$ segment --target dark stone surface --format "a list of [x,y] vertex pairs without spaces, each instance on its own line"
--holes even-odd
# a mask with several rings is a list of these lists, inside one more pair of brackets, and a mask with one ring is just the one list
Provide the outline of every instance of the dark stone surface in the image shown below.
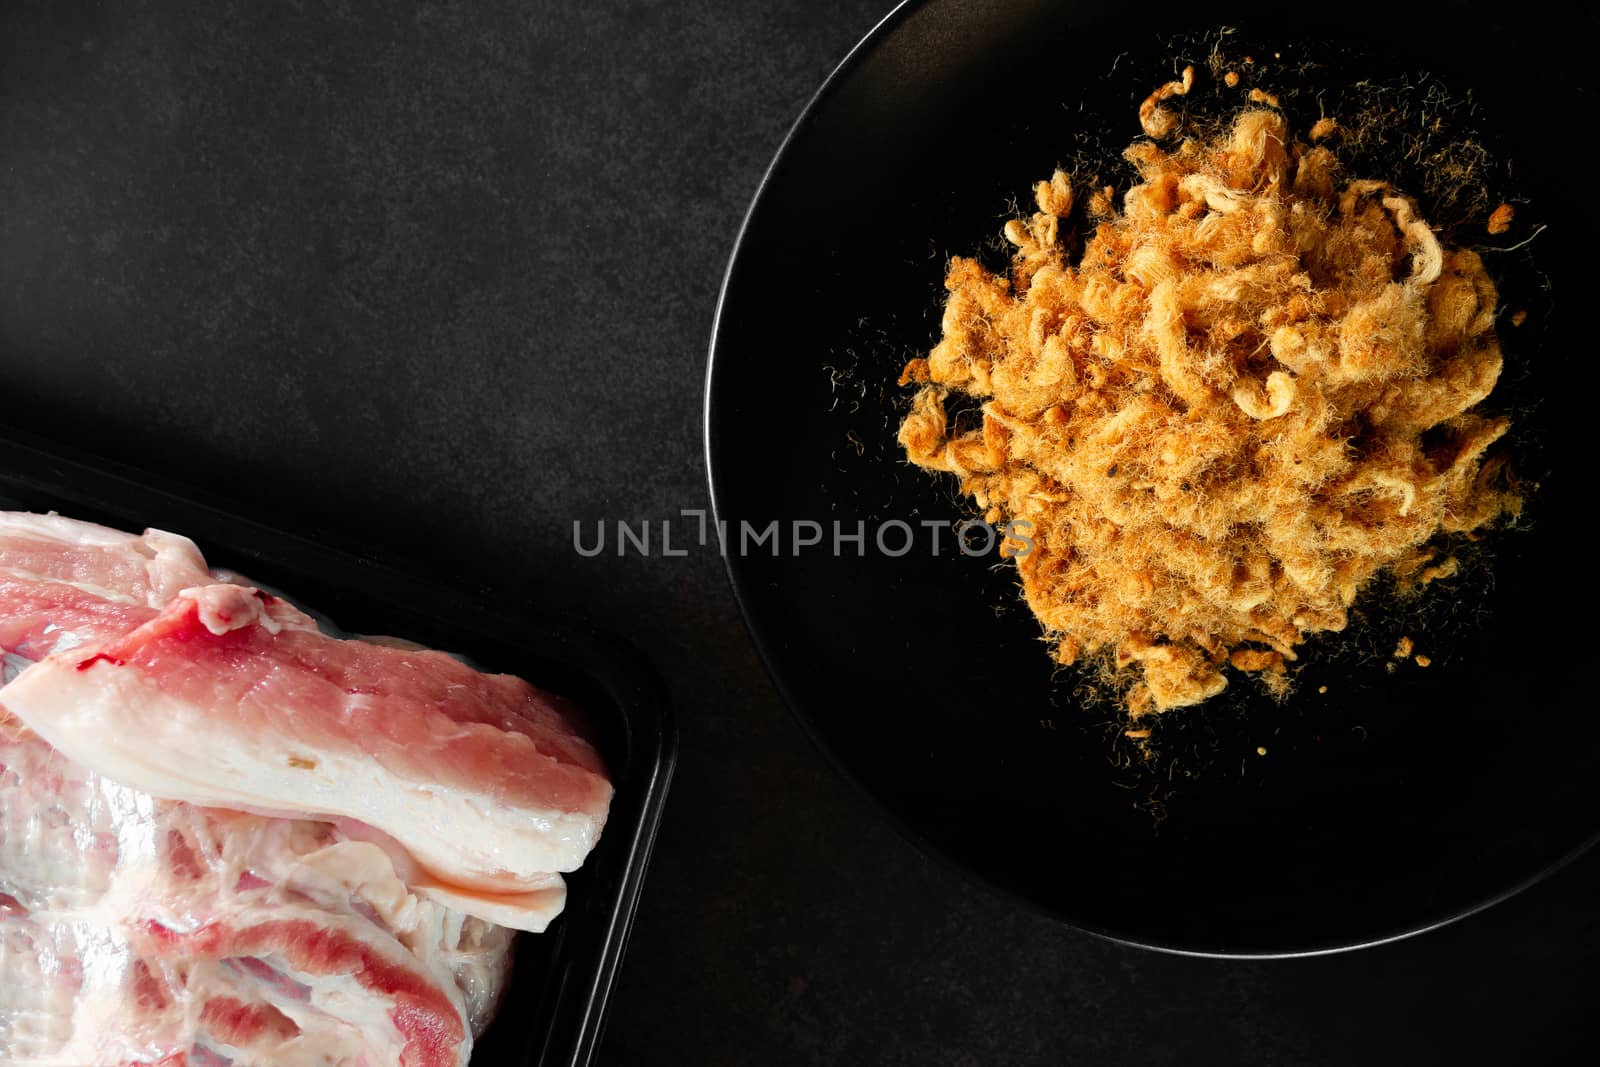
[[699,430],[705,350],[718,283],[746,204],[783,133],[825,73],[886,9],[881,0],[413,3],[9,3],[0,10],[0,343],[10,421],[211,488],[219,499],[354,548],[492,582],[509,596],[562,601],[635,638],[662,668],[680,715],[684,748],[674,793],[602,1056],[613,1064],[1370,1063],[1551,1061],[1582,1037],[1600,949],[1600,858],[1592,856],[1515,900],[1437,933],[1355,955],[1290,962],[1231,963],[1161,956],[1105,943],[1016,909],[916,854],[827,769],[778,702],[750,648],[714,552],[582,559],[572,549],[572,521],[666,519],[705,504]]

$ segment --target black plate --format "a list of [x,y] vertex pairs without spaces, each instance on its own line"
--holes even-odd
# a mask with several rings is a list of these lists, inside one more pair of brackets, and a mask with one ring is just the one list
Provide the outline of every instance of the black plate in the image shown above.
[[[1565,24],[1529,5],[1392,8],[1331,16],[1313,7],[1234,8],[1238,33],[1221,37],[1189,7],[938,1],[900,7],[851,54],[811,103],[777,156],[751,209],[724,284],[707,387],[706,450],[717,517],[729,524],[728,569],[748,622],[779,688],[821,747],[925,849],[1079,928],[1178,952],[1253,955],[1313,953],[1374,943],[1431,928],[1510,894],[1587,847],[1600,825],[1588,764],[1600,732],[1586,687],[1591,595],[1585,429],[1596,421],[1588,357],[1595,216],[1571,154],[1587,150],[1585,72],[1572,49],[1593,38],[1594,23]],[[937,339],[942,272],[949,254],[995,256],[998,227],[1058,161],[1135,139],[1137,102],[1186,58],[1201,63],[1217,42],[1284,98],[1298,129],[1385,83],[1410,127],[1479,134],[1491,157],[1469,180],[1520,202],[1517,241],[1549,226],[1518,252],[1487,252],[1507,306],[1528,310],[1525,326],[1502,326],[1508,369],[1496,399],[1515,414],[1518,467],[1538,482],[1526,528],[1490,538],[1457,579],[1408,605],[1370,596],[1347,633],[1312,643],[1293,698],[1277,705],[1236,682],[1222,699],[1160,720],[1155,766],[1141,764],[1108,706],[1084,706],[1071,675],[1055,676],[1008,568],[944,548],[935,559],[920,520],[971,517],[952,485],[903,464],[893,434],[909,395],[894,384],[902,364]],[[1405,144],[1378,140],[1354,164],[1398,177],[1456,242],[1488,243],[1465,183],[1430,183]],[[913,524],[914,551],[897,559],[876,548],[872,534],[891,518]],[[1387,669],[1399,636],[1413,635],[1433,666]],[[741,522],[758,531],[780,519],[781,551],[740,541]],[[866,551],[829,545],[833,523],[868,532]],[[824,545],[794,548],[792,521],[820,522]]]
[[606,1009],[627,943],[676,757],[677,735],[658,682],[638,652],[576,618],[504,604],[317,544],[206,505],[190,488],[158,484],[149,474],[120,469],[103,460],[69,455],[58,445],[10,434],[0,437],[0,510],[51,511],[132,531],[156,526],[194,538],[212,566],[231,568],[293,596],[353,632],[392,634],[465,655],[483,669],[512,673],[571,699],[587,714],[616,789],[605,830],[582,868],[569,876],[566,911],[542,934],[517,936],[513,977],[494,1022],[473,1051],[473,1067],[583,1067],[591,1062],[602,1035]]

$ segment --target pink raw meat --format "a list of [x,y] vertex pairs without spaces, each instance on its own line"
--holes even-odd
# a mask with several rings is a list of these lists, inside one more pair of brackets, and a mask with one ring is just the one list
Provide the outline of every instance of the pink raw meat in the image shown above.
[[255,590],[218,584],[181,593],[155,618],[124,636],[53,655],[11,682],[0,694],[4,706],[66,755],[111,777],[158,796],[236,809],[355,819],[394,837],[439,881],[492,893],[521,893],[544,886],[548,872],[576,870],[602,830],[612,790],[597,755],[550,699],[517,677],[478,673],[447,655],[334,639],[315,632],[282,629],[268,617]]
[[212,582],[198,548],[187,538],[157,530],[135,535],[59,516],[0,511],[0,573],[14,578],[60,583],[117,603],[160,609],[183,588]]
[[536,929],[560,883],[550,872],[576,869],[602,830],[611,790],[598,757],[555,700],[514,677],[482,674],[439,652],[329,638],[288,602],[244,587],[214,583],[191,541],[155,530],[138,537],[54,516],[0,514],[0,647],[8,683],[30,660],[46,660],[5,688],[0,701],[80,762],[157,795],[270,813],[309,814],[365,822],[401,842],[432,876],[437,895],[455,893],[459,907],[476,900],[503,921],[524,910]]
[[348,838],[331,823],[267,818],[162,801],[107,780],[69,760],[13,720],[0,720],[0,1031],[0,1062],[10,1065],[192,1064],[199,1067],[353,1064],[462,1065],[495,1004],[509,963],[510,932],[430,902],[403,884],[382,847]]
[[[0,512],[0,650],[33,660],[89,642],[123,635],[150,620],[183,589],[215,583],[196,545],[186,538],[154,529],[137,536],[56,515]],[[280,626],[316,630],[316,622],[279,598],[267,598],[268,613]]]
[[16,577],[0,572],[0,652],[12,653],[30,660],[39,660],[55,651],[73,648],[81,644],[121,636],[156,617],[158,609],[112,601],[70,585],[27,577]]
[[599,759],[555,699],[514,678],[481,674],[438,652],[333,639],[290,603],[210,573],[192,542],[154,530],[135,536],[53,516],[0,515],[0,995],[0,1062],[19,1067],[268,1067],[463,1064],[506,979],[513,929],[540,930],[563,908],[566,887],[556,870],[576,868],[603,826],[611,791]]

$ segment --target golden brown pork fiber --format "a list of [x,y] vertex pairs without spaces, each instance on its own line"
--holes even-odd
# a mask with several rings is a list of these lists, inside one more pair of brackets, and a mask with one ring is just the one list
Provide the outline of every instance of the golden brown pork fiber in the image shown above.
[[[1270,107],[1247,107],[1216,137],[1174,139],[1178,124],[1160,104],[1193,85],[1190,71],[1146,100],[1139,117],[1148,135],[1124,153],[1140,178],[1117,203],[1101,192],[1091,205],[1093,228],[1078,262],[1068,262],[1064,238],[1076,202],[1072,179],[1060,170],[1034,189],[1037,211],[1004,227],[1015,255],[1004,274],[958,256],[949,265],[941,339],[927,356],[909,361],[901,381],[919,386],[898,436],[911,463],[954,475],[990,521],[1031,523],[1032,550],[1015,559],[1025,597],[1065,664],[1094,656],[1125,673],[1127,707],[1135,714],[1199,703],[1226,687],[1225,667],[1256,674],[1281,693],[1297,647],[1312,633],[1345,628],[1354,599],[1381,572],[1411,583],[1449,577],[1454,562],[1437,558],[1440,535],[1474,531],[1521,508],[1501,457],[1488,451],[1509,425],[1478,410],[1501,374],[1494,285],[1474,251],[1444,247],[1410,199],[1381,180],[1346,177],[1331,147],[1295,140],[1282,113]],[[982,424],[964,433],[953,426],[945,404],[956,395],[981,403]],[[1338,127],[1319,120],[1311,134],[1325,139]]]

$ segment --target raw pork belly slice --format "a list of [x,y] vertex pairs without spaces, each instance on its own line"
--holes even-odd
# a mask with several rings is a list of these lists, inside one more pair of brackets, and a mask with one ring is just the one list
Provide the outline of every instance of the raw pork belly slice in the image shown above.
[[112,602],[160,609],[183,588],[211,583],[205,562],[192,540],[154,529],[138,536],[58,516],[10,512],[0,514],[0,573],[14,578],[64,584]]
[[180,593],[159,615],[123,636],[56,653],[5,686],[0,703],[64,754],[116,780],[158,796],[241,810],[349,818],[395,837],[439,882],[493,894],[521,894],[548,886],[548,872],[575,870],[593,846],[603,825],[612,791],[598,756],[550,699],[519,678],[482,674],[439,652],[407,650],[279,627],[254,589],[214,584]]
[[475,1035],[486,1025],[508,972],[511,932],[436,904],[407,888],[382,847],[348,838],[332,824],[210,810],[140,794],[73,763],[14,721],[0,721],[0,1025],[0,1062],[10,1065],[190,1064],[288,1067],[334,1064],[462,1065]]
[[57,651],[66,651],[88,641],[97,641],[124,635],[156,617],[158,609],[109,600],[67,584],[27,577],[17,577],[0,572],[0,650],[33,662]]
[[[0,650],[33,660],[92,641],[121,636],[154,618],[182,589],[214,584],[197,547],[189,539],[152,529],[138,536],[58,516],[0,512]],[[264,599],[269,616],[282,628],[316,630],[315,620],[277,597]]]

